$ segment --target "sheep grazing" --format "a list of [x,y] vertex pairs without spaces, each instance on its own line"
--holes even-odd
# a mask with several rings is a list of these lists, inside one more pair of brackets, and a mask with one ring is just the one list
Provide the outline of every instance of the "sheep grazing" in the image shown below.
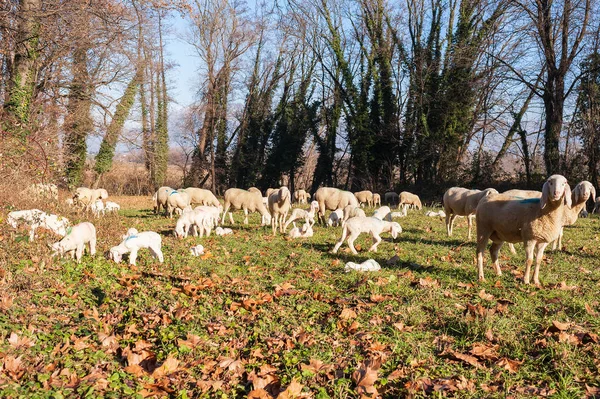
[[248,212],[259,212],[262,217],[262,223],[263,225],[270,222],[270,215],[262,200],[262,194],[257,189],[253,192],[246,190],[235,188],[229,188],[224,195],[224,209],[221,224],[225,222],[225,217],[228,212],[231,224],[234,224],[232,213],[228,211],[232,208],[235,210],[243,209],[245,215],[244,224],[248,225]]
[[219,236],[231,235],[233,234],[233,230],[230,228],[228,228],[216,227],[215,232],[216,235]]
[[173,215],[173,213],[176,209],[180,209],[182,212],[186,207],[190,206],[190,196],[185,192],[179,192],[175,190],[171,190],[168,194],[166,201],[167,207],[167,212],[170,219]]
[[392,191],[390,192],[386,192],[384,195],[384,202],[389,206],[395,206],[399,204],[399,195]]
[[304,219],[306,223],[310,224],[311,227],[316,223],[314,218],[319,209],[319,205],[317,201],[312,201],[310,208],[306,210],[297,208],[292,210],[291,214],[284,226],[284,233],[291,222],[295,228],[296,226],[294,221]]
[[347,205],[343,210],[343,216],[341,225],[342,227],[344,226],[346,221],[351,218],[354,217],[366,217],[366,215],[364,211],[359,207],[358,207],[351,205]]
[[481,199],[493,194],[498,194],[497,189],[489,188],[482,191],[478,190],[473,190],[457,187],[452,187],[446,191],[443,197],[443,203],[446,216],[445,218],[448,236],[452,236],[454,220],[455,220],[457,216],[467,216],[468,230],[468,240],[471,240],[471,234],[474,214]]
[[104,215],[105,213],[105,208],[104,204],[102,200],[97,200],[91,205],[90,209],[95,217],[100,217],[100,215]]
[[373,196],[373,206],[381,206],[381,198],[380,194],[376,193],[374,193]]
[[83,207],[86,211],[90,210],[91,206],[98,200],[100,200],[108,198],[108,194],[107,190],[103,189],[92,189],[84,187],[78,187],[73,197],[74,202],[79,205]]
[[305,223],[301,229],[297,227],[292,228],[288,234],[288,237],[293,239],[298,238],[307,238],[312,237],[314,233],[311,225],[307,223]]
[[207,212],[212,215],[213,221],[213,225],[216,226],[220,223],[221,214],[223,211],[223,207],[220,203],[218,206],[213,206],[201,205],[194,208],[194,210],[201,210]]
[[205,211],[201,209],[186,209],[177,221],[174,233],[177,238],[185,238],[188,236],[190,227],[194,227],[194,235],[197,236],[199,232],[200,237],[203,237],[205,233],[209,237],[213,227],[215,226],[215,217],[213,213]]
[[342,230],[342,235],[340,239],[333,248],[332,253],[336,253],[348,236],[348,244],[353,254],[358,254],[353,244],[357,237],[362,233],[369,233],[373,239],[373,243],[369,250],[370,251],[377,251],[377,247],[382,240],[380,234],[388,232],[392,235],[393,239],[397,238],[397,235],[402,232],[400,225],[396,222],[383,221],[373,217],[357,217],[353,218],[350,218],[345,224]]
[[179,192],[183,192],[187,193],[190,197],[190,204],[194,204],[206,206],[211,206],[218,207],[221,205],[216,197],[210,190],[192,187],[188,187],[188,188],[177,190]]
[[394,216],[391,212],[390,208],[387,206],[382,206],[376,210],[372,216],[373,217],[380,220],[384,220],[390,222],[391,222]]
[[310,196],[305,190],[301,189],[295,191],[293,196],[294,202],[301,204],[307,204],[310,199]]
[[48,214],[38,209],[30,209],[32,210],[16,211],[10,212],[7,217],[7,222],[12,228],[17,228],[19,224],[24,224],[30,227],[29,241],[34,242],[35,234],[36,229],[41,227],[47,229],[60,236],[63,237],[67,234],[67,228],[71,225],[68,219],[56,215]]
[[407,210],[409,206],[413,206],[420,210],[422,209],[421,199],[416,195],[409,192],[404,191],[399,194],[399,203],[398,207],[401,208],[404,215],[407,215]]
[[109,252],[109,257],[117,263],[121,261],[123,253],[124,254],[130,253],[129,258],[129,263],[135,266],[138,250],[144,248],[148,248],[152,256],[158,259],[161,264],[164,260],[161,248],[162,241],[161,237],[158,233],[149,231],[136,233],[126,236],[120,244],[111,248]]
[[93,257],[96,253],[96,230],[93,224],[86,222],[82,222],[68,229],[67,235],[61,240],[53,244],[51,248],[53,251],[52,256],[60,255],[62,258],[65,254],[69,253],[72,259],[74,256],[79,264],[85,250],[85,244],[89,244],[89,254]]
[[276,233],[278,227],[280,232],[284,234],[284,226],[287,215],[291,207],[291,193],[287,187],[281,187],[281,188],[270,193],[268,197],[268,206],[271,217],[271,223],[273,234],[274,236]]
[[523,242],[526,250],[526,268],[524,278],[525,285],[530,283],[530,272],[535,249],[536,255],[536,264],[533,278],[534,284],[539,285],[539,269],[546,246],[551,242],[558,239],[567,208],[572,206],[571,191],[566,178],[560,175],[551,175],[543,185],[541,199],[529,198],[521,199],[503,194],[489,195],[482,199],[476,209],[477,241],[477,255],[478,277],[480,281],[484,281],[483,254],[489,240],[493,240],[490,251],[492,261],[498,275],[502,275],[498,260],[499,250],[504,242],[514,243]]
[[105,208],[105,212],[108,212],[117,214],[120,209],[120,205],[116,203],[111,201],[108,201],[104,204]]
[[168,208],[167,207],[167,201],[169,194],[175,190],[170,187],[166,186],[161,186],[156,192],[153,197],[154,213],[159,214],[162,208],[166,213]]
[[247,191],[254,193],[257,193],[261,195],[262,197],[262,194],[260,190],[258,188],[254,187],[249,187]]
[[328,227],[336,227],[341,225],[343,218],[343,210],[341,209],[337,209],[330,213],[327,223]]
[[325,215],[326,210],[330,210],[333,211],[338,209],[342,210],[349,205],[359,206],[358,202],[353,193],[335,188],[325,187],[320,187],[315,194],[315,199],[319,205],[319,210],[318,215],[320,223],[326,224]]
[[355,196],[360,205],[367,203],[366,204],[370,207],[374,206],[373,205],[373,194],[372,192],[368,190],[358,192],[354,193]]

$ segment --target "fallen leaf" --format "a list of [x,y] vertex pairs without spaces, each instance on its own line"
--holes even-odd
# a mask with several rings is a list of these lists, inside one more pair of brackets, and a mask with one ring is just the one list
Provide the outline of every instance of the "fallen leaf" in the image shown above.
[[485,289],[482,289],[479,293],[479,297],[484,300],[488,301],[492,301],[494,298],[494,296],[485,292]]
[[511,373],[516,373],[520,367],[522,365],[523,361],[519,361],[513,360],[507,358],[503,358],[495,364],[499,365],[498,366],[502,367]]
[[357,317],[357,315],[355,311],[351,309],[347,308],[346,308],[342,310],[339,317],[343,320],[353,319]]
[[179,364],[179,360],[169,355],[165,361],[161,366],[156,369],[152,372],[153,377],[158,378],[166,375],[171,374],[177,370]]
[[585,303],[585,307],[586,311],[589,315],[596,316],[597,312],[593,310],[593,308],[587,303]]
[[297,380],[293,379],[286,389],[282,392],[281,392],[277,398],[280,399],[291,399],[305,397],[307,396],[303,395],[302,394],[302,390],[304,386],[296,381]]
[[481,343],[475,343],[470,351],[471,354],[480,358],[494,361],[498,359],[498,355],[497,351],[500,345],[488,345]]
[[442,357],[446,357],[450,358],[454,360],[459,360],[467,363],[477,368],[481,369],[485,368],[478,360],[476,357],[458,352],[451,350],[447,350],[439,355]]
[[371,360],[360,364],[357,370],[352,375],[352,380],[357,384],[357,392],[360,394],[361,398],[376,397],[378,394],[377,390],[374,385],[378,377],[378,371],[380,364]]
[[570,328],[571,324],[569,323],[563,323],[556,321],[552,321],[553,326],[556,330],[560,331],[564,331]]

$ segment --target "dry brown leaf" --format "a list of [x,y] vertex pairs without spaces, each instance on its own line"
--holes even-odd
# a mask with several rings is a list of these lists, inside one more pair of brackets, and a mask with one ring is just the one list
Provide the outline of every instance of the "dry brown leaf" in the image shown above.
[[440,355],[441,357],[445,356],[455,360],[459,360],[467,363],[477,368],[481,369],[485,368],[478,360],[476,357],[458,352],[451,350],[447,350],[441,354]]
[[272,399],[273,397],[267,391],[262,388],[258,389],[255,389],[249,392],[247,399]]
[[357,387],[357,391],[361,396],[361,398],[372,397],[376,397],[378,394],[377,390],[374,385],[378,377],[378,369],[379,364],[368,361],[361,364],[357,370],[352,374],[352,380],[356,383]]
[[370,301],[376,303],[385,301],[387,298],[386,296],[379,294],[372,294],[370,297]]
[[570,344],[577,345],[581,344],[581,341],[576,335],[567,333],[563,331],[562,330],[559,334],[559,342],[565,342]]
[[494,296],[485,292],[485,289],[482,289],[479,293],[479,297],[484,300],[489,301],[490,301],[494,300]]
[[522,365],[523,361],[519,361],[513,360],[507,358],[503,358],[495,364],[499,365],[498,366],[502,367],[511,373],[516,373],[520,367]]
[[146,373],[144,369],[138,364],[131,364],[124,369],[124,371],[133,375],[137,377],[141,377],[145,375],[146,375]]
[[597,314],[597,312],[593,310],[593,308],[587,303],[585,303],[585,307],[586,311],[589,315],[596,316]]
[[571,324],[569,323],[563,323],[556,321],[552,321],[553,326],[556,330],[560,331],[564,331],[570,328]]
[[16,348],[23,347],[31,347],[35,345],[35,341],[27,337],[23,336],[24,337],[20,337],[14,332],[13,331],[8,339],[8,341],[12,347]]
[[344,308],[340,314],[340,319],[345,320],[353,319],[357,317],[357,315],[355,311],[349,308]]
[[297,380],[293,379],[286,389],[278,395],[277,399],[290,399],[306,397],[307,396],[302,394],[302,390],[304,386],[296,381]]
[[499,345],[488,345],[481,343],[475,343],[472,348],[470,352],[473,355],[483,359],[490,360],[494,361],[498,359],[498,355],[497,350],[499,347]]
[[176,371],[179,365],[179,360],[169,355],[163,364],[159,367],[153,371],[152,375],[156,378],[171,374]]

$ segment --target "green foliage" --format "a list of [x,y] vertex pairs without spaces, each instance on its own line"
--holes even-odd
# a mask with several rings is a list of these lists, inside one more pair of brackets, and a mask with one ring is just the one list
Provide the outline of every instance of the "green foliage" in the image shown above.
[[167,168],[168,164],[168,153],[169,149],[168,142],[167,107],[166,103],[167,99],[164,94],[166,94],[166,87],[163,87],[161,80],[157,80],[157,99],[156,122],[156,140],[153,147],[154,153],[153,157],[154,163],[154,173],[152,177],[155,188],[157,188],[163,185],[166,179]]

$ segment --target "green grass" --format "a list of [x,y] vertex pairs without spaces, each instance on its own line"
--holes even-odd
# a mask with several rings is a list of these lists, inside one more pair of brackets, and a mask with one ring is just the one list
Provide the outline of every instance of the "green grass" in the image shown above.
[[[466,242],[466,222],[458,221],[453,238],[446,237],[444,222],[414,211],[399,221],[404,231],[393,243],[387,235],[376,253],[366,253],[371,240],[363,235],[355,242],[363,248],[356,257],[345,250],[346,243],[337,255],[329,254],[342,229],[316,227],[314,238],[289,241],[279,235],[272,238],[270,229],[258,227],[259,215],[252,215],[249,226],[234,225],[234,236],[175,239],[172,232],[175,222],[142,209],[126,209],[118,216],[96,220],[99,253],[94,259],[86,255],[81,263],[50,258],[46,242],[55,238],[44,234],[32,244],[2,222],[0,229],[0,371],[0,397],[139,397],[146,396],[243,398],[258,387],[273,396],[290,387],[281,397],[291,397],[294,385],[308,398],[355,398],[368,391],[372,381],[353,374],[359,369],[376,378],[374,385],[381,397],[527,397],[547,395],[558,398],[593,396],[600,385],[599,306],[598,218],[580,219],[575,226],[565,228],[565,252],[548,251],[540,273],[543,288],[523,285],[524,255],[521,245],[514,257],[503,247],[501,259],[503,275],[496,278],[486,255],[486,282],[477,282],[474,242]],[[157,263],[142,249],[135,267],[106,260],[101,254],[117,243],[128,227],[163,233],[164,264]],[[383,266],[377,273],[344,273],[345,261],[361,262],[372,257]],[[189,256],[189,248],[200,242],[211,255],[202,258]],[[396,254],[397,263],[386,262]],[[70,214],[71,221],[84,218]]]

